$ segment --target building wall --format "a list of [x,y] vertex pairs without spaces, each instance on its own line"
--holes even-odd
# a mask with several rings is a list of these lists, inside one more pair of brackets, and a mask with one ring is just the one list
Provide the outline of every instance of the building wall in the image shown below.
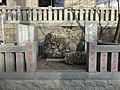
[[7,0],[7,6],[10,7],[16,6],[29,7],[37,7],[38,5],[38,0]]
[[64,0],[64,6],[66,7],[71,6],[69,7],[73,6],[76,7],[83,6],[87,7],[91,6],[95,6],[96,4],[96,0]]
[[[39,4],[39,0],[7,0],[7,6],[10,7],[17,6],[30,7],[38,7]],[[95,6],[96,4],[96,0],[64,0],[64,5],[65,7],[72,6],[76,7],[81,6]]]

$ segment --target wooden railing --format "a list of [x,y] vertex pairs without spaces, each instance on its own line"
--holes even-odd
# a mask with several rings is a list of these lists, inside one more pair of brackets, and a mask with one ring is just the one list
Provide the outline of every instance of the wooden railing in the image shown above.
[[53,26],[57,25],[58,26],[77,26],[84,25],[84,22],[87,21],[97,21],[97,23],[99,23],[103,26],[109,25],[112,26],[116,26],[118,18],[118,13],[117,8],[112,8],[114,7],[108,8],[90,7],[81,7],[77,8],[63,7],[39,7],[35,8],[29,7],[24,8],[22,7],[16,7],[12,8],[6,7],[1,7],[0,9],[0,13],[3,14],[5,22],[8,23],[37,23],[39,25],[49,26]]
[[27,72],[36,71],[36,50],[35,48],[36,46],[34,42],[27,42],[29,43],[25,43],[27,44],[22,46],[16,45],[0,45],[0,72]]

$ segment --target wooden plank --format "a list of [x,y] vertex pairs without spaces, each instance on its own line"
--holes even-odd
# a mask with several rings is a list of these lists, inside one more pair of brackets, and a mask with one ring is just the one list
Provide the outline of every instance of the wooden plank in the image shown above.
[[97,48],[97,42],[90,42],[86,45],[88,45],[87,48],[88,49],[87,52],[88,56],[87,69],[88,72],[96,72],[96,67],[97,59],[97,55],[96,48],[97,50],[96,46]]
[[24,55],[23,53],[16,53],[16,71],[19,72],[24,72],[25,68]]
[[15,72],[15,61],[14,54],[12,53],[5,53],[5,60],[6,68],[6,72]]
[[102,52],[100,56],[100,72],[108,71],[107,70],[107,55],[109,55],[105,52]]
[[37,65],[36,60],[36,43],[30,42],[26,44],[27,51],[25,52],[26,64],[27,68],[27,72],[35,71],[36,69],[36,63]]
[[118,71],[118,53],[114,52],[113,52],[111,56],[111,71]]
[[0,53],[0,72],[4,72],[5,70],[5,65],[4,58],[4,54],[2,53]]

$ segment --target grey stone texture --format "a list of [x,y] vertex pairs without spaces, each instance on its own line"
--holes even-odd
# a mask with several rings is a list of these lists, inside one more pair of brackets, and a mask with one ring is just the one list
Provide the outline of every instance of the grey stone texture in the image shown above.
[[0,80],[0,90],[119,90],[120,88],[120,80],[101,80],[93,79],[95,80],[91,79],[93,80],[87,79],[89,80],[85,79],[87,80]]

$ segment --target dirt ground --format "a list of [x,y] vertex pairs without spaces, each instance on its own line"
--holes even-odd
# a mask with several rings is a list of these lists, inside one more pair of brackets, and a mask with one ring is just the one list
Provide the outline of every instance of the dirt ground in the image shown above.
[[86,70],[86,65],[75,65],[77,64],[71,65],[67,64],[63,61],[60,62],[56,61],[58,62],[52,61],[47,61],[44,59],[38,59],[37,64],[37,69],[40,70]]

